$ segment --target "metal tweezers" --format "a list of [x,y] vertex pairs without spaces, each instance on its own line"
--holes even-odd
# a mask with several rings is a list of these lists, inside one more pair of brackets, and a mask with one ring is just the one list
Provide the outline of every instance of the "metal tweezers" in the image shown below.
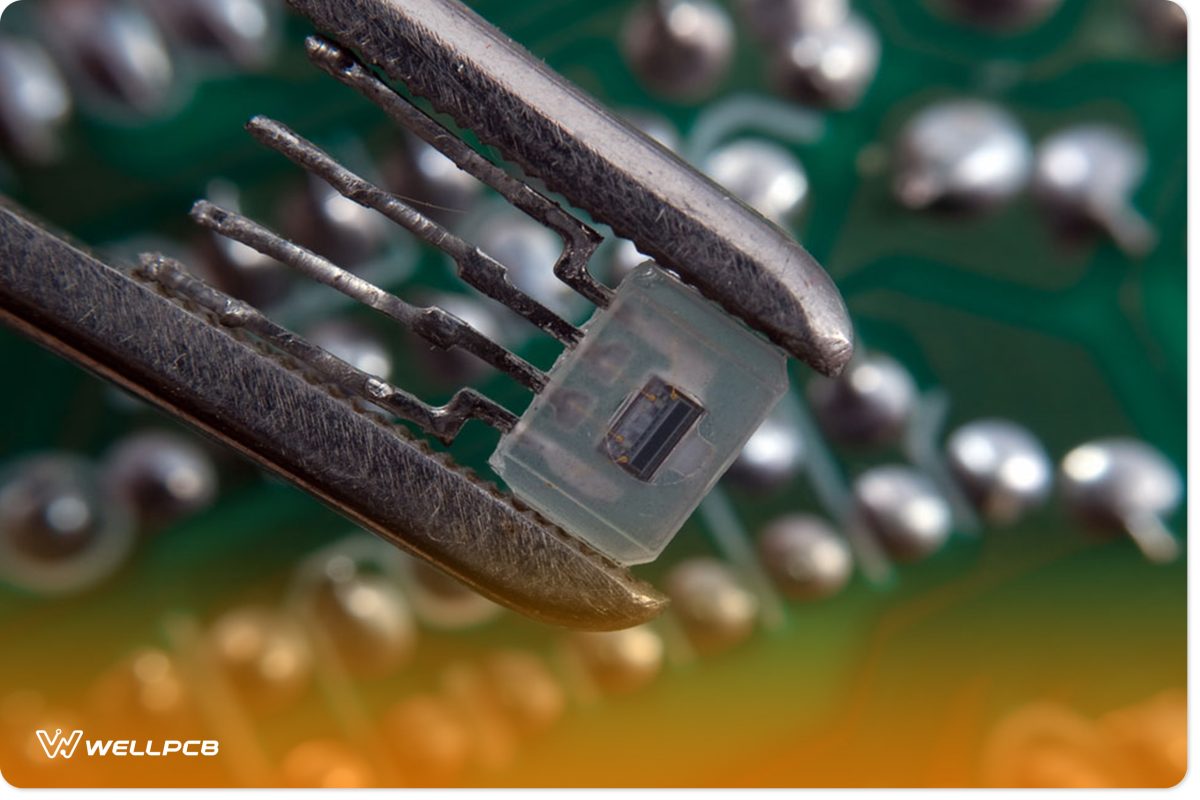
[[[113,267],[8,203],[0,204],[0,320],[58,353],[195,426],[324,501],[358,524],[459,579],[486,596],[541,621],[582,629],[618,629],[656,616],[667,603],[657,591],[409,432],[370,410],[380,407],[449,442],[469,418],[507,430],[517,421],[512,413],[468,388],[438,409],[355,369],[272,322],[257,309],[211,288],[166,257],[147,255],[133,270]],[[586,269],[600,236],[546,197],[477,154],[381,81],[372,66],[428,102],[544,185],[624,238],[788,352],[828,375],[839,371],[853,352],[850,322],[840,295],[820,265],[791,238],[668,151],[622,122],[461,4],[452,0],[288,0],[329,38],[310,38],[309,55],[318,66],[369,97],[520,208],[561,235],[566,247],[554,273],[602,309],[612,296]],[[249,126],[254,135],[356,201],[376,209],[455,258],[464,281],[505,303],[569,347],[581,333],[512,287],[502,268],[398,200],[360,180],[278,123],[257,118]],[[416,309],[242,218],[202,201],[192,214],[202,225],[256,247],[401,321],[438,346],[466,348],[537,392],[546,376],[439,309]]]

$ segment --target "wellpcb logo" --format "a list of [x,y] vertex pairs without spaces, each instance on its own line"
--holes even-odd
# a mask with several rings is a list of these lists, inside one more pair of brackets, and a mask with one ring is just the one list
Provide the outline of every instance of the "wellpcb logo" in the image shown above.
[[70,736],[64,736],[62,729],[57,729],[52,737],[47,731],[39,729],[36,734],[48,758],[53,759],[60,757],[67,759],[72,757],[83,735],[83,730],[75,729]]
[[83,739],[83,730],[77,729],[67,736],[58,728],[52,736],[48,731],[40,729],[35,733],[48,758],[53,759],[60,758],[69,759],[74,755],[79,744],[83,740],[86,757],[112,756],[123,757],[163,757],[177,754],[188,757],[212,757],[219,755],[219,740],[187,740],[167,739],[160,742],[152,740],[102,739]]

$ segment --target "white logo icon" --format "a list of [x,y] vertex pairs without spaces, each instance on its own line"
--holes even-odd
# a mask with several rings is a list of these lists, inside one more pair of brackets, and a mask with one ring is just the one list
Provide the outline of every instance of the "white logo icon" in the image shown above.
[[52,759],[60,757],[67,759],[72,757],[83,735],[83,730],[75,729],[69,736],[64,736],[62,729],[57,729],[52,737],[46,730],[38,729],[36,734],[48,758]]
[[81,741],[85,744],[86,757],[165,757],[175,755],[186,757],[214,757],[219,755],[220,744],[218,740],[191,739],[187,740],[171,739],[162,740],[102,739],[83,739],[83,731],[76,729],[66,736],[60,728],[52,734],[40,728],[36,734],[48,759],[70,759],[75,753]]

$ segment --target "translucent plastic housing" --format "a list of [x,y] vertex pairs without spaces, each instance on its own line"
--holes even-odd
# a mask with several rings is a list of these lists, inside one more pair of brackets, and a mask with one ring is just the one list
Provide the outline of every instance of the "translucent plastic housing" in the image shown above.
[[516,495],[550,519],[623,565],[655,560],[787,389],[785,355],[697,292],[648,262],[623,280],[613,303],[588,323],[582,343],[562,357],[550,373],[550,382],[499,446],[489,462]]

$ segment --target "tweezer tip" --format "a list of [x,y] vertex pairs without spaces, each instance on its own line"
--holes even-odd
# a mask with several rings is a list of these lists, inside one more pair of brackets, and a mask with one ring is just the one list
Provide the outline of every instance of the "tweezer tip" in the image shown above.
[[[747,322],[763,331],[792,355],[827,377],[837,377],[853,357],[855,346],[854,326],[841,294],[829,276],[815,264],[802,284],[791,275],[779,281],[775,295],[777,301],[768,308],[757,302],[757,316]],[[786,297],[786,302],[778,302],[781,296]]]
[[594,586],[581,591],[577,590],[570,604],[535,608],[526,607],[522,610],[525,614],[536,617],[547,623],[578,630],[603,631],[615,631],[629,628],[646,623],[661,615],[669,604],[668,598],[651,586],[625,572],[622,580],[612,582],[607,592]]
[[819,347],[820,358],[815,358],[809,362],[813,368],[825,376],[830,378],[837,377],[845,368],[852,359],[855,349],[855,343],[852,326],[847,318],[844,328],[827,332]]
[[597,625],[591,629],[598,631],[609,631],[626,629],[648,622],[661,615],[670,604],[666,597],[651,589],[647,592],[633,596],[629,606],[622,614],[610,614],[599,620]]

